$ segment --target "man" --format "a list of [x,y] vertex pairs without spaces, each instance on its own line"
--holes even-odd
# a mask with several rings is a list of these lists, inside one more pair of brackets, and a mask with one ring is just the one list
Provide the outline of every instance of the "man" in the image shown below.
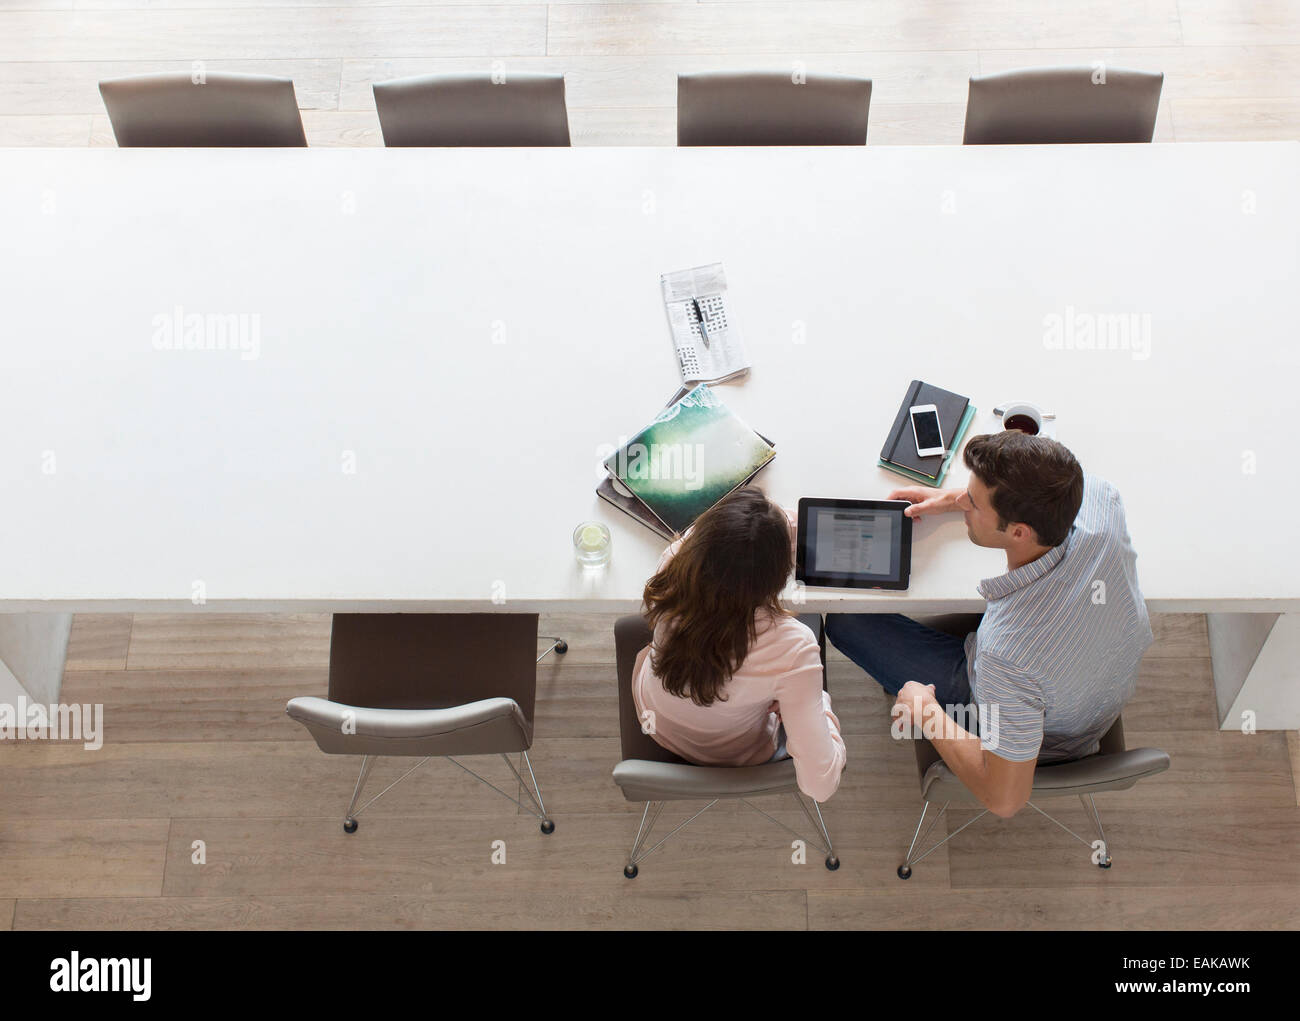
[[[1153,640],[1119,494],[1109,482],[1085,474],[1071,453],[1057,441],[1010,430],[971,438],[963,457],[972,474],[966,491],[905,487],[889,496],[910,501],[909,518],[960,510],[974,544],[1006,550],[1007,572],[977,586],[987,605],[977,630],[961,639],[899,615],[829,614],[825,631],[832,642],[896,697],[894,712],[909,733],[916,722],[954,773],[995,815],[1011,817],[1028,803],[1036,762],[1061,761],[1091,755],[1134,691],[1140,659]],[[944,711],[971,703],[979,707],[978,738]]]

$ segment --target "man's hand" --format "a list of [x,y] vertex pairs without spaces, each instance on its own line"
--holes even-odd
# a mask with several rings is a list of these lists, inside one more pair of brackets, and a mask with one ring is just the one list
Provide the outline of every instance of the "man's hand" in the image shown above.
[[914,724],[924,722],[926,707],[936,702],[934,684],[923,685],[915,681],[909,681],[900,690],[891,711],[891,715],[895,721],[901,721],[902,733],[912,733]]
[[893,500],[906,500],[912,505],[904,511],[906,516],[918,520],[928,514],[947,513],[958,509],[958,501],[962,494],[954,490],[934,489],[918,485],[902,487],[891,492],[886,499]]

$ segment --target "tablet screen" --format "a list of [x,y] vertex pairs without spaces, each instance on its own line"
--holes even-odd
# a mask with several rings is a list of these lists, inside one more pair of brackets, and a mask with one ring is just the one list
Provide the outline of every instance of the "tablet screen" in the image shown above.
[[906,588],[910,569],[911,520],[902,513],[907,503],[899,501],[805,500],[800,500],[797,559],[797,577],[807,584],[841,587],[873,587]]

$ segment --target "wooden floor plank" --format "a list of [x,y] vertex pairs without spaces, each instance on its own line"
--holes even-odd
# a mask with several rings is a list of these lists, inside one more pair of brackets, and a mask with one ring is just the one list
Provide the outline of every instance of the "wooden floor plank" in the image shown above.
[[674,892],[642,887],[637,880],[594,893],[537,891],[487,887],[444,891],[435,896],[410,895],[112,898],[85,900],[22,900],[14,917],[15,930],[160,930],[175,929],[292,930],[556,929],[677,930],[797,930],[806,928],[806,897],[801,890],[763,890]]
[[1293,783],[1295,790],[1296,804],[1300,807],[1300,732],[1290,731],[1286,734],[1289,751],[1292,771]]
[[330,629],[329,614],[280,615],[196,614],[135,614],[128,661],[130,670],[240,669],[328,668]]
[[[1220,805],[1213,811],[1192,803],[1183,810],[1136,808],[1115,809],[1098,802],[1114,866],[1105,871],[1090,863],[1090,851],[1045,819],[1025,812],[1007,821],[987,816],[952,840],[949,850],[951,883],[955,889],[983,887],[1006,888],[1053,886],[1122,886],[1146,889],[1177,885],[1185,890],[1216,885],[1300,884],[1300,812],[1284,808],[1262,813]],[[1081,836],[1092,839],[1088,818],[1078,800],[1062,799],[1042,806]],[[950,824],[953,828],[968,817],[958,814]],[[1045,875],[1052,875],[1051,884],[1042,882]]]
[[911,0],[875,0],[870,4],[830,0],[808,0],[798,5],[797,16],[788,3],[709,3],[665,6],[640,3],[556,5],[551,8],[547,52],[551,54],[707,54],[722,49],[783,53],[793,50],[814,53],[858,51],[886,48],[906,51],[1049,47],[1108,45],[1118,37],[1133,45],[1156,46],[1182,42],[1176,0],[1151,0],[1139,5],[1105,5],[1105,18],[1099,18],[1100,5],[1089,3],[1044,5],[1036,0],[998,0],[994,3],[945,5],[941,16],[919,17]]
[[1147,888],[1138,893],[1131,887],[1059,887],[1004,889],[973,888],[953,893],[917,893],[908,880],[889,888],[859,891],[810,891],[808,895],[809,929],[897,928],[901,929],[1090,930],[1294,929],[1300,926],[1300,886],[1279,884],[1252,886],[1225,885],[1197,887],[1193,892],[1184,887]]
[[1202,142],[1209,141],[1257,141],[1290,140],[1300,138],[1300,98],[1292,97],[1283,99],[1241,99],[1179,100],[1171,104],[1175,131],[1180,141]]
[[14,115],[0,114],[0,147],[78,147],[87,145],[91,128],[91,118],[86,115]]
[[[332,894],[417,894],[441,896],[450,891],[498,889],[607,893],[624,889],[623,868],[640,816],[607,814],[567,815],[550,836],[543,836],[532,818],[511,816],[492,819],[406,815],[365,821],[354,835],[344,834],[336,818],[230,819],[204,818],[177,820],[173,826],[164,895],[189,897],[306,896],[327,890]],[[793,836],[742,805],[718,805],[675,834],[641,864],[637,887],[661,892],[844,889],[892,880],[901,849],[880,840],[879,833],[901,833],[914,819],[896,812],[829,814],[827,820],[842,867],[831,873],[810,844],[803,863],[794,862]],[[942,850],[926,861],[929,867],[917,887],[947,886],[946,856]],[[696,811],[683,804],[667,807],[654,832],[664,835]],[[205,841],[207,864],[191,864],[193,841]],[[497,841],[504,843],[506,863],[492,863]],[[787,826],[799,821],[787,811],[778,816]]]
[[162,890],[169,824],[167,819],[140,819],[125,817],[112,819],[44,818],[36,825],[6,817],[0,820],[0,898],[50,898],[100,896],[158,896]]
[[65,663],[65,671],[125,671],[133,617],[128,614],[79,614],[74,616]]
[[155,8],[114,11],[0,11],[0,61],[117,61],[264,60],[393,57],[433,55],[478,55],[485,56],[538,55],[546,51],[547,15],[544,4],[516,6],[491,5],[335,7],[313,8],[251,8],[234,14],[222,8],[184,10]]
[[252,666],[227,669],[180,670],[82,671],[66,674],[61,698],[68,703],[103,704],[105,741],[114,744],[156,741],[180,742],[201,741],[295,740],[306,733],[284,715],[287,700],[300,696],[327,696],[327,668],[295,669],[262,669]]
[[1288,0],[1180,0],[1179,6],[1183,42],[1190,45],[1255,44],[1300,44],[1300,8]]

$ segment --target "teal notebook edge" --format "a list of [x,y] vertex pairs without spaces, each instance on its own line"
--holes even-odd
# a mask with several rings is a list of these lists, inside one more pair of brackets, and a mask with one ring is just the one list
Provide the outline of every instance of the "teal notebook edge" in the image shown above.
[[877,463],[879,467],[908,479],[933,488],[941,487],[950,467],[951,463],[962,443],[977,411],[973,404],[968,404],[957,430],[955,439],[941,466],[938,476],[933,478],[892,463],[880,458]]

